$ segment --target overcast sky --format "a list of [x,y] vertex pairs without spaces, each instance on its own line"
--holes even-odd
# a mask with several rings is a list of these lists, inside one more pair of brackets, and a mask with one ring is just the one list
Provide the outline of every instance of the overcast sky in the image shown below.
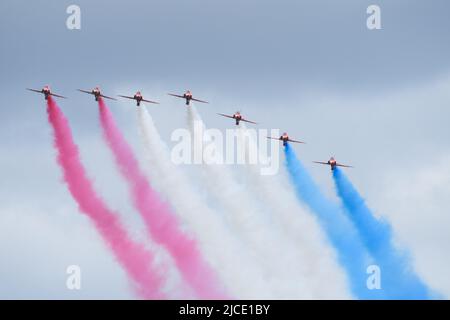
[[[374,211],[392,221],[399,242],[410,248],[418,273],[435,289],[450,297],[450,173],[448,165],[450,158],[450,58],[450,2],[446,0],[383,0],[237,1],[180,0],[148,1],[23,1],[2,0],[0,4],[0,97],[0,162],[0,298],[132,298],[126,278],[85,218],[79,213],[62,180],[56,161],[42,97],[25,91],[25,87],[39,88],[48,83],[54,91],[71,98],[59,104],[69,119],[88,171],[95,177],[96,187],[112,206],[131,219],[136,216],[127,197],[126,187],[118,175],[101,138],[96,107],[91,98],[74,90],[99,85],[107,95],[131,94],[138,90],[162,105],[149,108],[164,139],[169,142],[172,130],[185,126],[185,110],[182,102],[167,96],[167,92],[180,92],[189,89],[212,104],[197,107],[209,127],[225,129],[231,124],[216,116],[216,112],[232,112],[239,109],[266,128],[277,128],[288,131],[292,137],[307,141],[308,145],[295,147],[300,157],[330,196],[334,194],[329,170],[311,165],[311,160],[327,160],[330,155],[356,166],[349,174]],[[139,150],[139,137],[132,103],[120,102],[109,105],[130,142]],[[79,293],[65,289],[65,267],[71,264],[82,265],[85,286]],[[366,9],[371,3],[381,6],[381,30],[368,30]],[[68,30],[66,9],[71,3],[81,7],[81,30]]]

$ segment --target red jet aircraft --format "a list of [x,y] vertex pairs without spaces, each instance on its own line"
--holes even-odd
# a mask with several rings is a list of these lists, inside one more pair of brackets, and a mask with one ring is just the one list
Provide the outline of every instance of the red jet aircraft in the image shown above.
[[78,89],[78,91],[85,93],[94,95],[95,97],[95,101],[98,101],[99,97],[100,97],[113,100],[117,100],[115,98],[103,95],[100,90],[99,87],[96,87],[90,91],[86,90]]
[[131,96],[117,95],[120,97],[136,100],[136,105],[139,107],[141,102],[153,103],[154,104],[160,104],[157,102],[144,99],[140,91],[138,91],[133,95],[135,96]]
[[192,93],[188,90],[182,95],[175,94],[169,93],[167,94],[176,97],[185,99],[186,101],[186,105],[190,105],[190,100],[203,103],[209,103],[209,102],[201,100],[194,98],[193,97]]
[[52,96],[60,98],[66,98],[66,97],[52,93],[50,87],[47,85],[40,90],[27,88],[26,89],[28,90],[39,93],[44,94],[45,100],[47,100],[49,96]]
[[271,139],[283,141],[283,146],[286,146],[287,144],[287,142],[301,143],[303,144],[306,142],[290,139],[287,133],[285,132],[283,135],[278,138],[270,137],[268,137],[266,138]]
[[334,158],[335,157],[331,157],[327,162],[313,161],[315,163],[327,165],[329,165],[331,166],[331,170],[334,170],[337,166],[342,167],[353,168],[352,166],[341,164],[337,162]]
[[254,124],[258,124],[257,123],[243,118],[240,112],[238,111],[231,115],[233,116],[229,115],[220,113],[217,114],[228,118],[235,119],[236,121],[236,125],[239,125],[240,120],[241,121]]

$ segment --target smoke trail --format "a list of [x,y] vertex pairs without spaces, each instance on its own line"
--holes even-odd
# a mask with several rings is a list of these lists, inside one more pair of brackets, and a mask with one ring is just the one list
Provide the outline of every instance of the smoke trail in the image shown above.
[[[326,299],[349,298],[346,276],[336,262],[335,252],[331,249],[317,223],[305,207],[300,205],[291,189],[284,182],[279,174],[267,176],[261,174],[261,165],[246,165],[245,173],[249,180],[249,187],[271,214],[273,223],[278,223],[286,235],[298,248],[298,252],[306,268],[305,272],[311,282],[317,298]],[[244,146],[245,154],[250,156],[250,152],[256,152],[260,163],[269,163],[267,157],[259,151],[256,140],[241,122],[237,134],[240,144]]]
[[154,261],[152,254],[141,245],[133,241],[122,226],[116,214],[109,209],[100,197],[96,194],[80,160],[77,146],[73,140],[71,131],[67,119],[50,96],[47,101],[47,107],[48,119],[54,131],[54,144],[58,152],[58,162],[64,172],[64,179],[68,186],[70,193],[76,201],[80,210],[92,220],[97,230],[113,252],[116,258],[127,274],[136,284],[136,290],[141,297],[151,299],[159,299],[164,297],[161,292],[162,276],[160,270],[156,270],[152,265]]
[[[210,159],[206,159],[205,163],[202,168],[206,174],[204,181],[208,190],[224,210],[227,222],[249,249],[254,260],[262,267],[266,281],[277,298],[297,298],[310,299],[315,298],[310,286],[310,280],[304,273],[305,264],[300,261],[295,247],[285,236],[276,225],[271,223],[266,214],[248,191],[237,183],[228,167],[224,165],[207,164]],[[210,145],[203,140],[204,123],[192,105],[188,110],[188,123],[194,142],[194,156],[202,157],[201,147]]]
[[336,168],[333,172],[333,176],[337,192],[343,203],[346,212],[358,231],[360,236],[368,250],[376,260],[382,272],[382,284],[383,288],[390,297],[398,299],[424,299],[428,298],[428,290],[426,286],[413,271],[409,258],[404,252],[400,252],[395,246],[393,242],[393,236],[391,226],[384,220],[377,219],[366,205],[364,200],[355,188],[350,181],[340,169]]
[[260,267],[251,261],[245,248],[236,238],[226,226],[222,216],[208,207],[198,193],[192,189],[192,185],[180,168],[175,165],[169,156],[169,151],[166,145],[162,140],[155,126],[152,118],[145,108],[137,108],[140,129],[148,162],[152,169],[149,173],[155,182],[159,182],[162,191],[174,207],[178,214],[184,218],[195,233],[204,253],[212,265],[234,296],[245,299],[268,298],[273,298],[270,294],[267,285],[262,278]]
[[162,245],[169,251],[186,282],[190,284],[200,298],[204,299],[225,298],[220,288],[213,272],[204,260],[199,251],[196,242],[181,230],[179,222],[166,203],[162,202],[150,185],[142,172],[131,148],[127,143],[118,129],[112,116],[102,99],[99,99],[100,120],[106,141],[113,153],[118,167],[128,183],[133,200],[134,205],[141,215],[152,238],[158,243]]
[[340,208],[325,197],[320,190],[297,157],[288,143],[285,148],[286,165],[292,183],[299,198],[305,202],[317,216],[319,222],[325,231],[331,244],[334,246],[337,252],[339,261],[347,273],[353,293],[357,298],[366,299],[384,298],[383,290],[369,290],[366,284],[367,278],[366,269],[370,264],[371,261],[370,256],[362,244],[358,234]]

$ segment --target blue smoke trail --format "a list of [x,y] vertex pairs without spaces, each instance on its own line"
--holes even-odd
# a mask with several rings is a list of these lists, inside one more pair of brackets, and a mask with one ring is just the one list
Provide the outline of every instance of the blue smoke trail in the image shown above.
[[371,211],[366,205],[364,200],[357,191],[349,180],[338,167],[333,172],[333,176],[338,196],[341,198],[346,212],[358,231],[361,238],[367,249],[376,260],[381,270],[382,285],[389,297],[399,299],[425,299],[429,298],[429,291],[427,287],[413,271],[407,254],[398,250],[393,243],[392,229],[389,224],[382,220],[376,218]]
[[286,165],[288,170],[291,181],[299,198],[306,203],[317,216],[319,223],[325,231],[331,244],[333,245],[337,253],[339,262],[346,272],[350,283],[350,287],[354,296],[360,299],[380,299],[385,298],[383,290],[369,290],[366,284],[368,276],[366,272],[368,266],[371,265],[371,258],[366,249],[362,244],[360,239],[356,231],[349,220],[342,211],[340,207],[329,200],[324,196],[293,151],[288,143],[285,148]]

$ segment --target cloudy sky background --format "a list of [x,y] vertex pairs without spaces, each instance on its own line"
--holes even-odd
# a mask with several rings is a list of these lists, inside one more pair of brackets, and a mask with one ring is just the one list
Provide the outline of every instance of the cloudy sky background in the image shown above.
[[[62,182],[56,161],[42,97],[24,91],[25,86],[39,88],[49,83],[55,92],[71,97],[59,104],[69,119],[84,162],[98,189],[111,206],[121,213],[141,238],[140,223],[129,201],[126,189],[102,140],[96,106],[91,98],[76,92],[76,88],[88,89],[99,84],[106,94],[131,94],[139,89],[151,99],[160,101],[161,105],[149,109],[165,141],[170,142],[170,132],[186,124],[183,102],[167,96],[167,92],[189,89],[212,104],[197,107],[209,127],[226,129],[232,124],[216,116],[216,112],[231,112],[240,109],[263,128],[277,128],[288,131],[291,136],[309,142],[304,146],[295,146],[298,154],[330,196],[335,197],[329,169],[310,164],[311,160],[327,160],[330,155],[357,167],[347,172],[375,212],[393,222],[398,242],[410,248],[417,271],[433,288],[450,298],[450,145],[448,141],[450,134],[450,41],[450,4],[447,0],[387,1],[342,0],[280,1],[212,1],[202,0],[180,1],[0,1],[0,32],[2,44],[0,64],[0,137],[0,298],[132,298],[125,275],[101,242],[86,217],[80,214]],[[137,151],[141,147],[132,103],[119,102],[109,104],[120,126]],[[65,288],[66,267],[72,264],[81,265],[83,274],[82,291],[70,291]],[[371,31],[366,28],[366,7],[377,3],[382,9],[382,30]],[[75,3],[81,7],[81,30],[67,30],[66,7]]]

